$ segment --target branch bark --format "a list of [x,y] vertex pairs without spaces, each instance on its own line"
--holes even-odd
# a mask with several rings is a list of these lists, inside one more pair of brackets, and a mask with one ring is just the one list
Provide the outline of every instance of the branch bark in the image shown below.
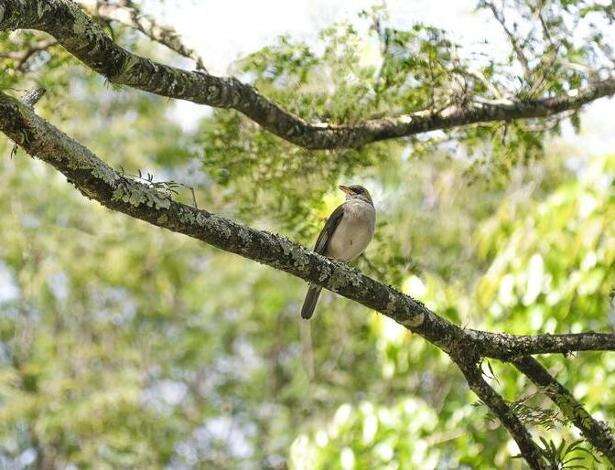
[[590,332],[578,334],[567,334],[517,335],[512,335],[504,333],[495,333],[469,329],[466,333],[479,345],[479,351],[483,356],[509,360],[519,356],[541,354],[556,353],[567,354],[574,351],[609,350],[615,350],[615,333],[600,333]]
[[126,85],[163,96],[191,101],[215,107],[236,109],[272,133],[296,145],[310,149],[326,149],[359,147],[372,142],[414,135],[434,130],[451,128],[476,123],[546,117],[580,107],[596,99],[615,94],[615,77],[610,77],[587,86],[552,97],[518,101],[501,101],[490,103],[474,103],[462,106],[451,106],[440,111],[426,110],[399,116],[368,120],[352,125],[336,125],[324,123],[311,123],[285,110],[259,93],[255,88],[232,77],[220,77],[202,72],[190,72],[158,63],[132,53],[114,43],[111,38],[74,3],[64,0],[4,0],[0,15],[0,30],[35,29],[49,33],[68,51],[90,68],[104,76],[113,83]]
[[582,433],[585,438],[597,449],[602,452],[611,464],[615,467],[615,441],[612,432],[606,424],[593,418],[565,387],[558,382],[535,358],[525,356],[517,359],[512,362],[518,370],[524,374],[548,396],[560,409],[565,417],[573,423]]

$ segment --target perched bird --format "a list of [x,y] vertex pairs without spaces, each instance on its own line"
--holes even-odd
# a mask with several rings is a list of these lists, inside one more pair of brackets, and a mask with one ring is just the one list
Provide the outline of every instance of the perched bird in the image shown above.
[[[352,261],[361,255],[370,242],[374,234],[376,217],[375,210],[371,197],[367,189],[359,185],[347,186],[342,185],[338,187],[346,193],[346,201],[334,210],[326,222],[316,242],[314,251],[330,258],[346,262]],[[320,286],[310,284],[301,312],[302,318],[307,319],[312,317],[321,290]]]

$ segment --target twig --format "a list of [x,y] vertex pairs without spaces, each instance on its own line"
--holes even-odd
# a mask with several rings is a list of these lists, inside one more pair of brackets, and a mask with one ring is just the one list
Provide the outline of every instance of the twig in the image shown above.
[[491,10],[495,18],[501,26],[504,32],[508,38],[518,60],[521,64],[524,70],[526,79],[529,81],[532,75],[532,71],[527,58],[523,50],[512,31],[507,27],[505,18],[502,12],[499,11],[493,2],[487,1],[484,4]]
[[142,13],[132,0],[122,0],[120,3],[115,5],[107,3],[97,5],[96,12],[97,16],[108,21],[115,22],[122,24],[140,32],[152,40],[161,44],[180,55],[192,60],[196,63],[196,69],[203,72],[207,73],[202,59],[198,53],[184,44],[180,36],[172,27],[161,25],[151,17]]

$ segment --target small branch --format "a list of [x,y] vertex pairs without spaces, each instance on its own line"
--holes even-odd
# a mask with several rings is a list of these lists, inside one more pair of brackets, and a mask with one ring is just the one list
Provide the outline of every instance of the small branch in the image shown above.
[[378,266],[374,265],[368,257],[367,257],[365,253],[361,254],[359,259],[364,261],[368,268],[382,278],[383,277],[385,277],[386,273],[379,268]]
[[597,449],[602,452],[611,464],[615,467],[615,440],[609,427],[604,423],[593,418],[565,387],[552,377],[549,373],[536,359],[527,356],[516,359],[512,362],[518,370],[524,374],[548,396],[560,409],[565,417],[572,422],[580,429],[584,437]]
[[[498,100],[503,99],[501,91],[484,76],[484,74],[477,70],[464,69],[463,67],[456,67],[452,69],[451,68],[450,72],[464,77],[470,77],[479,82]],[[479,96],[475,98],[481,99]]]
[[486,1],[484,4],[490,9],[494,17],[501,26],[509,41],[517,58],[523,69],[526,80],[530,81],[532,75],[532,71],[527,58],[521,46],[520,46],[514,33],[507,27],[505,18],[503,14],[496,6],[493,2]]

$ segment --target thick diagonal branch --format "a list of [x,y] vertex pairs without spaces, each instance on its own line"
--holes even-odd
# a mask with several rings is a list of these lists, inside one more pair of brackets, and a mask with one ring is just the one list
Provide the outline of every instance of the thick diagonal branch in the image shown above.
[[259,93],[256,89],[233,78],[215,76],[207,73],[186,71],[158,63],[132,53],[115,44],[105,32],[72,2],[64,0],[3,0],[0,16],[0,30],[11,30],[25,28],[41,30],[53,35],[63,47],[89,67],[107,78],[113,83],[126,85],[160,95],[221,108],[236,109],[272,133],[294,144],[311,149],[326,149],[358,147],[371,142],[423,133],[429,131],[456,127],[475,123],[546,117],[579,107],[598,98],[615,94],[615,78],[611,77],[580,89],[564,92],[558,96],[540,99],[519,101],[500,100],[492,103],[475,103],[462,106],[452,106],[439,111],[425,110],[400,116],[368,120],[351,125],[335,125],[323,123],[311,123],[285,110]]
[[419,334],[447,352],[453,351],[461,344],[470,345],[479,355],[507,360],[524,355],[540,353],[563,353],[580,350],[615,350],[615,334],[585,333],[587,334],[520,336],[464,329],[439,316],[414,299],[372,279],[345,264],[329,260],[281,236],[243,226],[223,217],[173,201],[166,195],[147,185],[122,176],[107,165],[89,150],[40,117],[28,106],[0,91],[0,130],[30,154],[47,162],[64,174],[83,194],[109,208],[200,240],[219,248],[268,265],[335,292],[388,316],[412,331]]
[[548,396],[560,409],[565,417],[572,422],[579,428],[586,439],[608,459],[615,468],[615,440],[609,427],[604,423],[593,418],[565,387],[558,382],[535,358],[525,356],[512,361],[516,368],[524,374]]
[[507,360],[524,355],[549,352],[562,353],[580,350],[615,350],[615,334],[584,333],[572,335],[554,335],[520,336],[464,329],[439,316],[414,299],[372,279],[343,263],[332,261],[278,235],[253,229],[212,213],[173,201],[166,195],[147,185],[121,175],[107,165],[88,149],[68,136],[40,117],[28,106],[0,91],[0,130],[31,155],[40,158],[60,171],[86,196],[99,202],[109,208],[146,221],[160,227],[198,239],[216,247],[268,265],[335,292],[388,316],[447,352],[454,352],[460,344],[471,347],[479,355]]

